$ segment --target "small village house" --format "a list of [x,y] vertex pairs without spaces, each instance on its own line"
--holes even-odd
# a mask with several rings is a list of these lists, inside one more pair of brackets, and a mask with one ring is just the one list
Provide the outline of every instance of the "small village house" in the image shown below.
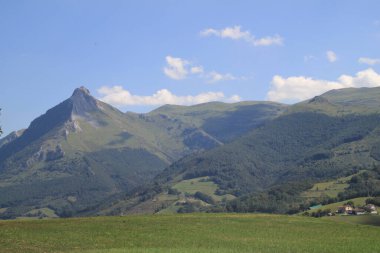
[[357,215],[362,215],[366,214],[366,210],[362,208],[355,208],[354,210],[353,208],[352,214]]
[[375,205],[371,204],[367,204],[364,208],[368,213],[372,214],[376,214],[378,213]]
[[353,207],[350,205],[345,205],[338,207],[337,213],[338,212],[340,214],[352,214],[353,212]]

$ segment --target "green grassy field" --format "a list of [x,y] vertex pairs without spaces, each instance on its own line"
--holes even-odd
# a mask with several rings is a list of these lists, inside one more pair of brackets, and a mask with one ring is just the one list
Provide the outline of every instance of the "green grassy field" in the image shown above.
[[303,196],[307,198],[318,198],[324,196],[333,197],[337,197],[340,192],[344,192],[345,189],[349,186],[349,182],[353,176],[365,172],[365,170],[363,170],[351,176],[350,176],[339,178],[338,179],[326,182],[317,183],[310,189],[302,193],[302,197]]
[[98,253],[109,252],[113,253],[128,252],[248,252],[325,252],[380,252],[380,227],[353,224],[332,220],[290,216],[251,214],[188,214],[186,215],[162,215],[88,218],[12,221],[0,221],[0,252],[75,252]]
[[218,188],[218,185],[211,181],[203,181],[208,179],[208,177],[199,177],[201,178],[196,178],[187,180],[183,180],[172,187],[183,193],[194,194],[199,191],[200,192],[204,193],[212,197],[212,198],[217,201],[221,201],[224,197],[228,200],[234,199],[236,197],[235,196],[228,194],[221,196],[215,194],[215,192]]
[[338,216],[324,217],[324,219],[334,220],[334,221],[350,223],[351,224],[356,224],[367,225],[380,226],[380,216],[376,215],[358,215],[360,216],[353,215],[350,215],[346,216]]
[[327,209],[331,209],[332,212],[334,212],[339,208],[337,207],[342,206],[349,201],[350,201],[354,202],[355,206],[361,206],[365,205],[365,202],[368,197],[359,197],[361,198],[356,198],[343,201],[330,204],[321,206],[321,207],[317,209],[319,209],[323,210]]

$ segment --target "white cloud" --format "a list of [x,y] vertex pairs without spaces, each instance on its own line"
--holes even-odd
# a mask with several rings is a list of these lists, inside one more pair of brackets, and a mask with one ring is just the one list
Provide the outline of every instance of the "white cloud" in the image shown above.
[[209,102],[211,101],[215,101],[236,102],[242,100],[238,95],[234,95],[230,97],[226,97],[223,92],[209,92],[201,93],[197,95],[193,96],[189,95],[185,96],[178,96],[172,93],[168,89],[163,89],[159,90],[152,95],[148,96],[141,96],[132,94],[121,86],[114,86],[112,87],[104,86],[97,90],[101,96],[100,100],[115,106],[138,105],[148,105],[155,106],[167,104],[185,105],[189,105]]
[[227,101],[228,102],[238,102],[242,100],[240,96],[236,95],[234,95],[230,97]]
[[380,75],[370,68],[359,72],[355,76],[343,75],[340,76],[337,81],[320,80],[311,78],[312,77],[298,76],[285,78],[278,75],[274,76],[271,83],[271,87],[267,95],[268,100],[275,101],[299,101],[311,98],[317,95],[319,95],[332,89],[338,89],[352,87],[373,87],[380,86]]
[[362,64],[373,65],[378,64],[380,63],[380,59],[370,58],[364,57],[362,57],[358,59],[358,62]]
[[204,72],[204,70],[202,66],[193,66],[195,67],[191,67],[190,71],[192,72],[190,73],[196,74],[200,74]]
[[251,39],[251,35],[249,31],[241,31],[241,27],[239,26],[235,26],[233,27],[227,27],[221,30],[217,30],[209,28],[209,29],[202,30],[200,34],[203,36],[217,36],[223,38],[229,38],[235,40],[243,39],[247,40]]
[[218,30],[210,28],[204,30],[200,32],[200,35],[205,37],[210,36],[216,36],[222,38],[227,38],[235,40],[245,40],[245,41],[250,43],[255,46],[263,46],[278,45],[282,45],[283,43],[283,39],[281,36],[277,35],[273,36],[269,36],[262,38],[254,38],[256,37],[249,32],[251,31],[242,31],[240,26],[235,26],[231,27],[227,27],[223,29]]
[[222,74],[215,71],[214,71],[207,73],[208,82],[212,83],[220,81],[232,80],[236,80],[237,78],[231,74],[227,73],[228,74]]
[[336,53],[333,51],[330,50],[326,52],[326,56],[329,62],[333,62],[337,61],[338,58],[337,57]]
[[252,44],[253,43],[256,46],[263,46],[278,45],[282,45],[283,43],[283,38],[278,35],[276,35],[271,37],[269,36],[262,38],[253,40]]
[[177,58],[170,56],[166,57],[167,66],[164,67],[164,71],[165,75],[172,79],[177,80],[185,79],[191,75],[196,75],[201,78],[206,79],[210,83],[214,83],[220,81],[234,80],[239,79],[244,79],[242,78],[238,78],[229,73],[224,74],[214,71],[209,72],[205,72],[203,66],[195,65],[191,62],[187,60],[181,58]]
[[177,80],[183,79],[187,77],[188,72],[186,68],[186,67],[189,63],[189,62],[180,58],[175,58],[170,56],[166,56],[167,67],[164,67],[164,72],[169,78]]
[[190,61],[180,58],[178,58],[170,56],[166,56],[166,60],[167,66],[165,66],[163,70],[164,70],[165,75],[172,79],[177,80],[179,80],[187,78],[189,74],[202,74],[204,71],[202,66],[194,66]]

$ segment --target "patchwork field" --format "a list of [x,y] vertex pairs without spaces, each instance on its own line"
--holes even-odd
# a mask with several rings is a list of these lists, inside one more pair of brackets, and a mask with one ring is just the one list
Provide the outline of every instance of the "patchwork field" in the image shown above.
[[338,179],[326,182],[317,183],[310,189],[304,192],[303,193],[302,195],[307,198],[317,198],[325,196],[330,197],[337,197],[339,193],[344,191],[349,185],[349,182],[353,176],[363,173],[366,170],[362,170],[362,171],[350,176],[339,178]]
[[204,193],[212,197],[215,201],[220,201],[224,198],[228,200],[234,199],[236,197],[235,196],[228,194],[220,196],[215,194],[215,193],[218,188],[217,184],[211,181],[208,181],[208,177],[199,177],[201,178],[196,178],[187,180],[183,180],[172,187],[175,189],[181,192],[181,193],[194,194],[199,191],[200,192]]
[[190,214],[186,215],[162,215],[63,219],[11,221],[0,221],[0,252],[75,252],[98,253],[109,252],[113,253],[128,252],[270,252],[380,252],[380,227],[353,224],[334,220],[289,216],[252,214]]

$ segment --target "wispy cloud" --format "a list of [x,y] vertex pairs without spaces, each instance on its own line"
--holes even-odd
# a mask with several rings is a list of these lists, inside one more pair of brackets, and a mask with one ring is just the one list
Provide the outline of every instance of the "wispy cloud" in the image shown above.
[[267,99],[273,101],[298,101],[308,99],[332,89],[338,89],[352,87],[373,87],[380,86],[380,75],[370,68],[359,72],[354,76],[346,75],[342,75],[335,81],[321,80],[303,76],[296,76],[284,78],[284,77],[277,75],[273,77],[270,90],[267,94]]
[[233,80],[239,79],[237,77],[233,76],[234,75],[228,73],[226,74],[222,74],[215,71],[211,71],[213,72],[209,72],[207,75],[208,82],[212,83],[220,81]]
[[190,73],[196,74],[200,74],[204,72],[204,70],[202,66],[193,66],[195,67],[191,67],[190,71],[192,72]]
[[146,105],[155,106],[167,104],[186,105],[190,105],[209,102],[213,101],[236,102],[240,101],[241,99],[238,95],[234,95],[230,97],[226,97],[223,92],[208,92],[202,93],[192,96],[193,95],[182,96],[176,95],[166,89],[162,89],[158,91],[151,95],[145,96],[135,95],[121,86],[104,86],[98,89],[98,93],[101,95],[100,100],[115,106],[140,105]]
[[176,57],[168,56],[166,58],[166,65],[163,69],[166,76],[172,79],[177,80],[181,80],[186,78],[192,75],[194,75],[204,80],[209,83],[215,83],[220,81],[224,81],[233,80],[244,79],[241,77],[237,77],[229,73],[221,73],[214,71],[206,72],[202,65],[196,65],[189,61],[185,59],[180,58]]
[[335,52],[331,50],[330,50],[326,52],[326,56],[328,60],[328,61],[332,63],[337,61],[338,59],[338,58]]
[[280,35],[268,36],[261,38],[257,38],[253,35],[247,30],[245,31],[241,30],[241,26],[235,26],[231,27],[227,27],[219,30],[211,28],[206,29],[200,32],[200,35],[206,37],[210,36],[214,36],[222,38],[226,38],[234,40],[243,40],[255,46],[264,46],[279,45],[283,45],[283,39]]
[[304,58],[304,62],[309,62],[317,59],[318,58],[313,55],[305,55]]
[[378,64],[380,63],[380,59],[378,58],[374,58],[362,57],[358,59],[358,62],[361,64],[373,65]]

